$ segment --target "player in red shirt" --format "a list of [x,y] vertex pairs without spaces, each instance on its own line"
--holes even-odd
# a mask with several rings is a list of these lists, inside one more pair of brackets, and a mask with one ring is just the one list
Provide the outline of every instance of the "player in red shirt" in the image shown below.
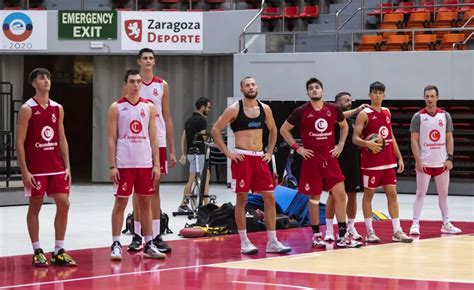
[[[362,203],[365,222],[367,229],[366,242],[375,243],[381,241],[375,234],[372,224],[372,201],[375,191],[379,187],[383,187],[387,197],[389,214],[392,220],[394,234],[392,240],[398,242],[410,243],[414,240],[407,236],[401,229],[399,215],[399,209],[397,197],[395,167],[398,165],[398,174],[404,171],[404,163],[394,135],[392,134],[391,117],[389,109],[382,106],[382,102],[385,96],[385,85],[380,82],[375,82],[370,85],[369,94],[371,101],[370,107],[366,108],[357,115],[353,136],[353,143],[361,147],[361,167],[363,180],[364,192]],[[371,134],[377,134],[380,139],[366,140]],[[385,140],[385,147],[383,147],[380,137]],[[369,149],[374,153],[369,153]]]
[[67,225],[69,205],[69,193],[71,181],[68,146],[63,124],[64,116],[63,106],[49,99],[49,94],[51,86],[51,74],[46,68],[36,68],[29,74],[29,81],[35,89],[35,96],[29,99],[20,109],[18,118],[16,144],[17,154],[22,174],[22,178],[25,190],[25,196],[29,197],[29,204],[27,216],[28,229],[34,252],[33,259],[33,266],[45,267],[49,265],[40,244],[39,239],[39,214],[43,201],[43,197],[45,193],[54,198],[57,209],[55,219],[55,245],[51,260],[51,264],[59,266],[76,266],[76,262],[64,251],[64,242]]
[[[312,246],[318,248],[326,248],[325,244],[319,228],[319,202],[322,190],[331,191],[335,204],[335,210],[338,223],[340,240],[336,244],[341,247],[359,247],[363,244],[352,239],[351,233],[347,232],[346,217],[346,195],[344,183],[345,179],[341,172],[337,158],[342,151],[348,134],[348,126],[340,107],[332,103],[323,102],[323,86],[320,80],[311,77],[306,83],[307,94],[310,101],[294,110],[280,129],[280,133],[288,144],[299,154],[303,157],[298,192],[309,196],[308,204],[311,224],[313,231]],[[297,144],[290,131],[297,126],[300,131],[300,136],[303,146]],[[335,145],[334,129],[336,122],[340,127],[340,134],[339,143]]]

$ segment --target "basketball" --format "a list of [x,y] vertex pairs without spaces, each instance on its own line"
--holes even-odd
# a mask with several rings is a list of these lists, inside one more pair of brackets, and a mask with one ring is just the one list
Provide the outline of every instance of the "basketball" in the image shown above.
[[377,134],[373,133],[375,134],[369,134],[365,140],[369,141],[374,140],[376,140],[376,143],[380,144],[381,142],[382,146],[382,150],[376,153],[372,150],[368,148],[366,148],[369,153],[372,154],[376,154],[381,153],[385,146],[385,141],[382,137]]

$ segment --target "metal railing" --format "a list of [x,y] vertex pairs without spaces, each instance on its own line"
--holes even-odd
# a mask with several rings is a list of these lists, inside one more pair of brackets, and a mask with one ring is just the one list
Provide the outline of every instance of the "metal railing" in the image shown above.
[[246,41],[245,37],[246,33],[247,30],[250,26],[262,13],[264,8],[265,0],[262,0],[261,3],[261,7],[255,16],[247,23],[243,29],[243,32],[240,34],[239,39],[239,52],[242,53],[246,53],[248,50]]

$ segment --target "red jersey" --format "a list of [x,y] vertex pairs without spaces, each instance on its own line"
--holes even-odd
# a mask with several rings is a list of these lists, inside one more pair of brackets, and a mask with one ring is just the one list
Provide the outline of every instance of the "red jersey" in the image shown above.
[[364,109],[364,111],[367,115],[368,118],[366,126],[363,130],[361,138],[364,139],[368,136],[375,133],[382,137],[385,141],[385,147],[381,152],[374,154],[369,153],[366,148],[361,150],[361,169],[378,170],[392,168],[396,167],[397,165],[393,147],[393,136],[391,122],[391,114],[388,108],[382,107],[380,112],[378,112],[369,107]]
[[323,160],[327,160],[331,157],[330,150],[334,149],[335,140],[334,131],[336,122],[343,122],[345,118],[340,107],[332,103],[324,102],[320,110],[315,110],[309,101],[307,103],[295,109],[288,118],[287,121],[300,129],[300,137],[304,147],[314,151],[315,156]]
[[62,159],[59,144],[59,128],[58,124],[60,115],[59,104],[49,99],[48,105],[45,109],[38,104],[34,98],[30,98],[25,104],[31,108],[32,114],[28,123],[28,127],[24,144],[26,163],[28,169],[32,174],[37,176],[62,174],[65,170],[64,163]]

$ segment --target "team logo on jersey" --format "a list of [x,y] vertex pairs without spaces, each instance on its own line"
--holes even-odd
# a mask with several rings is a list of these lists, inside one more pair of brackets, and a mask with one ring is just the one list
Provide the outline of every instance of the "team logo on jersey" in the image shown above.
[[330,117],[331,117],[332,114],[330,110],[327,111],[327,116]]
[[245,185],[245,184],[244,180],[240,180],[239,185],[242,189]]
[[309,118],[313,117],[315,116],[311,113],[310,113],[306,116]]
[[39,111],[37,111],[33,114],[36,115],[41,115],[41,112]]
[[327,168],[328,164],[327,161],[323,161],[322,166],[323,168]]
[[307,183],[306,182],[304,189],[306,190],[304,191],[309,191],[310,189],[310,185]]
[[443,127],[443,120],[441,119],[439,119],[438,125],[441,127]]
[[381,126],[379,129],[379,130],[378,134],[382,136],[385,140],[386,139],[389,133],[389,131],[387,127],[385,126]]
[[144,109],[141,109],[140,115],[143,119],[145,117],[145,113]]
[[439,131],[437,130],[431,130],[429,134],[429,139],[434,142],[438,142],[436,141],[440,140],[441,135]]
[[140,20],[136,20],[130,19],[132,20],[126,20],[124,23],[126,35],[133,41],[137,42],[141,42],[142,38],[142,21]]
[[143,127],[141,122],[137,120],[133,120],[130,124],[130,129],[134,134],[138,134],[142,131]]
[[51,119],[53,123],[56,123],[57,119],[55,114],[53,112]]
[[48,142],[52,140],[54,136],[54,130],[49,126],[44,126],[41,131],[41,136],[44,140]]
[[127,183],[128,182],[124,182],[122,185],[122,191],[126,191],[128,186]]
[[320,118],[315,121],[315,129],[320,132],[324,132],[328,127],[328,124],[326,120],[322,118]]
[[389,124],[390,124],[390,117],[388,116],[386,116],[386,123]]
[[157,89],[158,88],[154,88],[153,90],[153,94],[156,98],[157,97],[159,93]]

